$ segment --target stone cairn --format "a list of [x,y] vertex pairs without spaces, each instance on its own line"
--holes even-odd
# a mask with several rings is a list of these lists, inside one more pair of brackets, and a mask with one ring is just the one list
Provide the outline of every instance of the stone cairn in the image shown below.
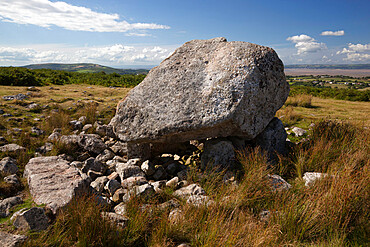
[[[79,134],[64,136],[57,129],[49,138],[50,142],[60,142],[73,147],[76,152],[75,158],[65,155],[32,158],[26,166],[24,175],[28,181],[31,194],[36,203],[43,204],[55,214],[63,207],[69,203],[76,194],[86,191],[92,191],[100,202],[114,207],[111,212],[105,212],[104,216],[123,226],[128,219],[125,216],[125,205],[132,196],[150,196],[161,191],[166,186],[175,189],[174,196],[184,199],[195,206],[214,203],[200,186],[186,182],[188,167],[196,161],[201,163],[201,169],[233,170],[236,159],[235,150],[240,150],[250,146],[259,146],[266,151],[270,160],[274,159],[276,152],[285,154],[286,133],[281,121],[274,117],[277,110],[282,107],[289,94],[289,86],[285,78],[283,64],[273,49],[246,42],[228,42],[224,37],[207,40],[195,40],[185,43],[159,65],[151,70],[143,81],[137,86],[118,104],[116,114],[108,125],[94,124],[96,134],[86,134],[84,130],[91,129],[91,125],[83,125],[83,118],[73,124],[81,121]],[[268,177],[276,184],[282,184],[283,179],[276,175]],[[158,206],[163,207],[179,205],[178,201],[172,200]],[[49,144],[39,150],[51,149],[53,145]],[[175,217],[178,212],[172,210],[170,217]],[[283,188],[290,187],[284,183]]]

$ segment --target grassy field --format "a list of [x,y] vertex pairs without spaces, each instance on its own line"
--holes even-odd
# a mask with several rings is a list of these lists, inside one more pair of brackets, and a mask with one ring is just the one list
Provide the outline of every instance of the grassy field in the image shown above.
[[[227,184],[222,181],[225,172],[201,171],[197,165],[190,166],[187,181],[201,185],[214,203],[209,206],[193,207],[180,198],[173,196],[173,189],[169,188],[151,198],[134,198],[127,204],[127,215],[129,222],[124,229],[117,227],[101,217],[100,212],[108,209],[98,204],[90,195],[75,199],[54,221],[54,225],[39,233],[14,230],[8,218],[0,220],[0,229],[30,236],[25,246],[173,246],[183,243],[196,246],[369,246],[370,214],[369,206],[370,162],[370,102],[359,102],[317,98],[309,95],[297,95],[289,98],[284,106],[276,114],[288,128],[296,126],[309,130],[307,134],[299,138],[289,135],[292,142],[288,156],[280,156],[279,162],[272,167],[268,165],[266,157],[258,149],[245,149],[238,154],[240,168],[235,174],[239,185]],[[63,128],[63,133],[72,133],[68,121],[87,115],[89,122],[101,121],[107,124],[113,115],[117,104],[130,90],[126,88],[114,88],[86,85],[65,85],[49,87],[36,87],[37,91],[30,91],[25,87],[0,86],[0,109],[13,116],[0,116],[0,135],[10,142],[15,142],[27,148],[27,152],[15,155],[21,170],[17,175],[22,177],[22,170],[29,158],[33,157],[36,148],[44,144],[48,136],[55,127]],[[267,178],[268,174],[279,174],[293,186],[290,190],[272,191]],[[302,178],[303,172],[323,172],[329,174],[326,178],[316,182],[314,186],[306,187]],[[175,198],[179,203],[180,216],[175,220],[168,219],[171,208],[160,208],[156,205]],[[28,195],[26,179],[22,179],[25,203],[12,210],[35,205]],[[2,96],[20,94],[32,93],[23,101],[14,100],[5,101]],[[37,136],[28,133],[32,125],[45,130],[45,134]],[[0,193],[7,192],[6,196],[13,195],[15,191],[9,191],[0,176]],[[268,220],[261,218],[261,212],[269,210]],[[31,110],[26,107],[34,102],[40,106]],[[147,211],[139,207],[146,203]],[[22,132],[17,132],[12,128],[21,128]],[[54,154],[64,150],[58,149]],[[1,158],[8,154],[0,154]]]

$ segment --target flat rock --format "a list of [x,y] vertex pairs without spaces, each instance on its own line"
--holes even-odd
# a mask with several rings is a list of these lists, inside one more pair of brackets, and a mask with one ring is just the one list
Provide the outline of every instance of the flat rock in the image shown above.
[[227,42],[225,38],[217,38],[208,40],[193,40],[184,44],[158,66],[152,69],[141,83],[132,90],[118,105],[116,114],[110,123],[117,137],[122,141],[132,143],[178,143],[215,137],[240,136],[247,139],[253,139],[269,124],[276,112],[284,103],[289,93],[289,86],[285,78],[283,64],[273,49],[255,44],[244,42]]
[[8,152],[13,153],[27,150],[25,148],[17,144],[7,144],[0,147],[0,149],[1,152]]
[[68,204],[77,193],[85,189],[86,189],[85,181],[80,175],[79,171],[76,167],[70,166],[69,162],[57,156],[51,156],[47,157],[40,157],[32,158],[25,167],[24,177],[26,177],[28,182],[31,194],[35,203],[40,204],[44,204],[51,209],[54,214],[61,208]]
[[187,186],[179,189],[174,192],[173,195],[181,198],[186,199],[193,195],[206,195],[206,194],[203,188],[196,184],[191,184]]
[[18,247],[22,245],[23,243],[27,238],[26,236],[22,235],[18,235],[12,234],[5,232],[0,231],[0,246],[5,247]]

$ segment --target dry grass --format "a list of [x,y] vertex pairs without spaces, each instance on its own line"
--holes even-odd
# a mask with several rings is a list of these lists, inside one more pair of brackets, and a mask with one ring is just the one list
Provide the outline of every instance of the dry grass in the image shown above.
[[297,123],[298,123],[298,121],[302,119],[301,115],[296,113],[295,108],[291,106],[284,106],[284,107],[277,111],[276,116],[280,119],[281,119],[284,124],[288,126],[291,126]]
[[305,107],[308,108],[313,107],[312,104],[312,100],[313,96],[311,95],[300,94],[300,95],[293,96],[289,97],[285,103],[285,105],[290,106],[288,105],[295,106]]

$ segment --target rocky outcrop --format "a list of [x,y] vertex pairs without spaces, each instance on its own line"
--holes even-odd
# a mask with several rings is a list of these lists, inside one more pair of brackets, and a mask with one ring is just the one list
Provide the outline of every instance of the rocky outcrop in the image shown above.
[[273,49],[245,42],[227,42],[225,38],[216,38],[209,40],[194,40],[186,43],[158,66],[151,70],[143,82],[136,86],[118,106],[116,114],[110,123],[119,139],[125,142],[134,143],[150,143],[154,146],[161,143],[178,143],[216,137],[238,136],[248,139],[252,139],[262,132],[272,119],[279,108],[284,104],[289,92],[289,86],[285,79],[282,63]]
[[78,192],[85,189],[85,180],[81,177],[77,167],[70,166],[69,162],[57,156],[50,156],[48,157],[39,157],[31,159],[25,167],[24,176],[27,178],[31,194],[35,203],[40,204],[44,204],[54,212],[55,214],[59,208],[66,206]]

